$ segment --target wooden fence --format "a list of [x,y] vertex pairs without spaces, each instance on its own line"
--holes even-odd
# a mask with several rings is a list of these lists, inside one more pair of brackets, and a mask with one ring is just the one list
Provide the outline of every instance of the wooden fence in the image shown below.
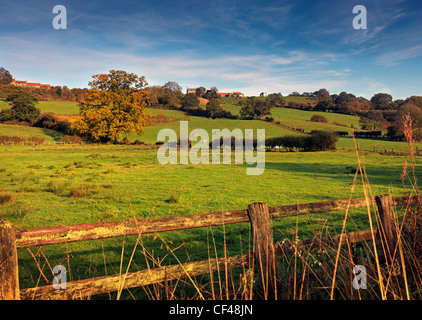
[[[276,219],[293,216],[320,213],[371,206],[377,206],[380,215],[381,229],[359,231],[317,240],[302,240],[298,246],[305,248],[312,243],[312,248],[332,246],[338,245],[341,239],[342,244],[368,240],[383,236],[390,246],[394,246],[395,234],[391,224],[393,206],[406,206],[416,204],[421,200],[418,196],[408,197],[377,196],[369,198],[359,198],[274,207],[268,208],[265,203],[248,205],[248,209],[223,212],[117,222],[97,223],[29,229],[18,229],[8,222],[0,221],[0,300],[37,299],[77,299],[99,294],[148,285],[181,278],[207,274],[219,270],[250,266],[254,262],[256,271],[260,279],[260,285],[268,299],[277,297],[277,266],[275,256],[292,252],[292,248],[283,242],[274,244],[270,219]],[[233,256],[161,267],[129,273],[68,282],[65,289],[56,290],[52,285],[23,289],[19,289],[18,261],[17,248],[21,248],[125,236],[240,223],[250,222],[253,242],[253,251]]]

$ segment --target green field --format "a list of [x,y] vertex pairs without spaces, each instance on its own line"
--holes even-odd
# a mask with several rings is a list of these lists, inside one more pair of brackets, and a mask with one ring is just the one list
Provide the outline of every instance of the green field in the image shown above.
[[46,139],[46,142],[57,142],[61,140],[59,139],[65,135],[53,130],[26,126],[14,125],[0,124],[0,135],[14,136],[25,137],[42,137]]
[[[156,158],[157,149],[149,147],[104,145],[58,145],[54,146],[0,146],[0,180],[2,191],[11,194],[12,200],[0,205],[0,217],[14,223],[19,227],[28,228],[141,218],[149,218],[243,209],[253,202],[267,202],[269,206],[273,206],[349,198],[354,177],[349,168],[358,166],[355,151],[301,153],[271,152],[266,154],[265,172],[259,176],[246,176],[246,165],[160,165]],[[172,249],[180,262],[208,259],[210,249],[219,256],[224,255],[224,242],[227,246],[227,254],[233,255],[249,249],[249,226],[245,224],[230,226],[169,232],[158,235],[144,235],[141,242],[163,265],[178,263],[166,248]],[[127,266],[137,237],[128,237],[48,246],[41,249],[51,265],[66,264],[73,280],[118,273],[120,262]],[[394,196],[403,194],[403,185],[400,177],[406,157],[385,156],[369,152],[362,155],[373,195],[392,192]],[[317,221],[326,220],[323,227],[334,234],[340,232],[344,212],[301,217],[297,226],[299,238],[310,237],[322,227]],[[39,271],[28,251],[19,249],[21,287],[30,287],[46,283],[39,276]],[[296,218],[274,221],[276,241],[295,234]],[[366,211],[353,211],[348,221],[348,230],[364,229],[368,227]],[[147,267],[145,257],[139,247],[129,270],[136,271]],[[358,182],[352,197],[363,196],[362,188]],[[44,258],[38,258],[43,264],[44,273],[49,273]],[[421,164],[417,158],[416,169],[420,180]],[[135,294],[146,299],[142,289],[137,289]],[[122,245],[124,252],[122,261]]]
[[[212,129],[227,129],[231,130],[238,128],[242,130],[250,129],[254,130],[254,137],[256,137],[257,133],[256,129],[265,129],[265,133],[266,137],[281,136],[291,134],[296,134],[286,129],[267,122],[256,120],[237,120],[215,119],[211,119],[200,117],[189,116],[189,131],[198,128],[206,129],[211,140]],[[179,121],[144,128],[144,133],[140,135],[131,134],[126,136],[132,141],[137,139],[149,143],[155,143],[157,140],[157,135],[160,130],[166,128],[174,130],[179,136],[180,126]]]
[[[11,222],[22,228],[30,228],[123,220],[137,218],[150,218],[244,209],[251,203],[266,202],[269,207],[364,196],[360,176],[354,186],[354,175],[350,172],[359,165],[352,137],[340,138],[335,152],[266,152],[265,172],[258,176],[246,176],[247,164],[160,165],[157,160],[157,149],[154,145],[159,129],[168,128],[179,131],[179,121],[144,128],[144,135],[127,135],[131,141],[138,139],[151,144],[146,146],[100,144],[70,145],[53,144],[63,136],[54,131],[15,125],[0,125],[0,135],[12,135],[45,137],[49,143],[41,146],[0,145],[0,218]],[[33,255],[25,249],[19,249],[20,280],[22,289],[46,284],[38,269],[49,275],[49,266],[64,264],[70,272],[70,281],[119,273],[122,264],[124,271],[131,260],[129,271],[136,271],[151,267],[205,259],[216,256],[232,255],[251,250],[249,224],[218,227],[169,232],[142,236],[142,245],[136,245],[137,236],[47,246],[42,248],[43,257],[36,248],[31,249]],[[372,194],[390,193],[399,197],[411,188],[408,177],[402,182],[401,175],[405,164],[410,162],[408,157],[379,154],[385,150],[406,151],[408,147],[407,143],[387,141],[383,139],[356,139],[360,158],[364,163]],[[344,212],[337,212],[290,218],[274,221],[274,240],[314,237],[319,232],[338,234],[341,230]],[[179,119],[189,118],[189,129],[202,128],[211,133],[211,129],[266,129],[266,137],[296,133],[271,123],[255,120],[218,120],[189,116],[180,111],[151,109],[151,115],[163,114]],[[273,117],[310,130],[321,128],[309,121],[312,112],[289,109],[273,109]],[[363,230],[369,227],[367,212],[363,209],[351,211],[346,230]],[[322,113],[331,122],[338,122],[348,126],[347,131],[358,122],[357,117],[327,113]],[[156,295],[143,287],[124,294],[124,298],[150,299]],[[190,282],[179,284],[178,298],[186,299],[196,295]],[[67,105],[70,114],[71,103],[44,103],[45,111],[57,111]],[[422,159],[417,156],[415,165],[417,180],[421,179]],[[198,283],[209,283],[209,278],[197,278]],[[339,129],[344,127],[327,124],[331,128]],[[109,299],[108,294],[99,297]],[[131,258],[133,249],[136,254]]]
[[[66,115],[73,114],[77,114],[79,113],[79,109],[77,105],[77,102],[63,101],[39,101],[39,103],[35,106],[38,108],[43,112],[53,112],[57,114],[62,114]],[[10,108],[9,107],[11,106],[6,102],[0,99],[0,109]]]

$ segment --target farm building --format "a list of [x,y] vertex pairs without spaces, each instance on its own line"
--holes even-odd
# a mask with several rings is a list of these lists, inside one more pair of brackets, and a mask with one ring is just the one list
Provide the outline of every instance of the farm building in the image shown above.
[[35,83],[31,83],[26,81],[17,81],[13,78],[12,82],[10,83],[13,85],[24,87],[40,88],[44,88],[48,89],[52,86],[48,84]]

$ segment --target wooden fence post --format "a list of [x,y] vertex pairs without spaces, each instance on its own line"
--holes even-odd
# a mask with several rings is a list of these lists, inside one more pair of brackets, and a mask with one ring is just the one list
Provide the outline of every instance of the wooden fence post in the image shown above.
[[279,283],[278,276],[278,270],[273,239],[273,235],[267,203],[256,203],[248,206],[248,215],[250,220],[253,238],[253,251],[255,260],[255,264],[260,280],[262,290],[263,290],[265,299],[277,299],[278,294],[277,289]]
[[18,273],[18,261],[15,234],[15,229],[13,225],[4,221],[0,221],[0,300],[20,300],[19,276]]
[[390,258],[388,258],[388,262],[390,265],[393,261],[393,255],[396,248],[397,241],[397,237],[393,213],[394,204],[393,203],[393,199],[391,195],[382,195],[380,196],[376,196],[375,199],[377,205],[380,218],[381,225],[380,236],[384,241],[386,245],[386,256]]

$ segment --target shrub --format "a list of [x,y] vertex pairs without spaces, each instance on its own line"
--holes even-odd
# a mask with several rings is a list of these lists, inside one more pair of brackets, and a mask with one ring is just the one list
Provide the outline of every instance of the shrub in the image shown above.
[[170,117],[161,113],[156,116],[148,118],[146,125],[147,126],[153,126],[159,124],[173,122],[178,120],[178,119],[174,117]]
[[9,192],[1,191],[0,194],[0,205],[2,205],[13,200],[13,195]]
[[53,112],[44,112],[46,113],[42,113],[35,123],[32,125],[35,127],[45,128],[49,129],[54,125],[56,124],[56,119]]
[[277,146],[282,147],[289,151],[300,150],[304,149],[305,136],[285,136],[281,137],[275,137],[266,139],[266,146],[272,148],[276,147]]
[[39,145],[44,143],[46,138],[42,137],[25,137],[11,136],[1,135],[0,138],[0,145],[12,144],[17,145],[23,144],[34,145]]
[[338,136],[333,132],[325,131],[313,131],[310,136],[306,137],[305,143],[304,146],[304,151],[321,151],[336,150],[336,144],[338,140]]
[[132,145],[143,145],[146,143],[142,141],[141,141],[139,139],[135,140],[133,143],[132,141]]
[[[236,149],[236,140],[234,136],[232,136],[230,140],[231,151]],[[253,150],[256,150],[257,146],[257,139],[255,138],[253,139],[252,140]],[[220,148],[224,146],[224,137],[220,137]],[[243,151],[245,147],[245,139],[243,139],[242,148]],[[212,148],[213,146],[213,142],[212,140],[209,144],[209,147]]]
[[302,135],[298,136],[292,136],[274,137],[266,139],[266,146],[272,148],[277,146],[285,148],[288,151],[319,151],[336,150],[336,144],[338,140],[338,136],[334,132],[322,131],[313,131],[310,135],[306,136]]
[[167,202],[172,204],[179,203],[180,199],[180,193],[177,193],[175,192],[173,190],[169,196],[169,200],[168,198]]
[[47,184],[45,190],[46,192],[50,192],[54,194],[59,195],[63,193],[63,191],[66,187],[67,183],[62,181],[50,180]]
[[73,134],[72,127],[71,123],[67,120],[62,120],[57,123],[56,126],[55,126],[50,129],[55,130],[64,134],[69,135]]
[[310,121],[314,122],[327,123],[328,123],[328,120],[323,116],[322,115],[314,114],[310,119]]
[[335,131],[335,135],[336,134],[341,137],[346,136],[348,136],[349,133],[346,131]]
[[8,109],[4,109],[0,111],[0,122],[4,123],[5,122],[12,121],[14,117],[13,116],[13,112],[10,108]]
[[61,142],[65,144],[83,144],[83,139],[81,137],[77,136],[65,136],[60,139]]
[[73,198],[79,198],[92,196],[95,193],[94,190],[90,189],[87,188],[89,187],[79,187],[77,188],[72,188],[70,191],[70,192],[69,196]]
[[64,134],[69,135],[73,134],[71,123],[67,120],[66,119],[62,119],[57,115],[51,112],[45,112],[47,113],[42,113],[38,118],[32,126],[37,127],[54,130],[60,132]]
[[382,135],[382,131],[355,131],[354,133],[355,137],[381,137]]

